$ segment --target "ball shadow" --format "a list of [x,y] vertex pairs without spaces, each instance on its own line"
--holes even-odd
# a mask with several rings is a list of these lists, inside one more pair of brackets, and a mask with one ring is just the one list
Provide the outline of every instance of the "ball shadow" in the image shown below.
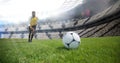
[[62,47],[58,47],[55,49],[62,50],[70,50],[70,49],[63,46]]

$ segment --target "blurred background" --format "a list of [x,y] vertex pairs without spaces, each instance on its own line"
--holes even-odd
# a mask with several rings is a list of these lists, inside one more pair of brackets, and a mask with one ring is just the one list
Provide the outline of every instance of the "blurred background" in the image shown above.
[[120,36],[120,0],[0,0],[0,38],[19,38],[23,39],[28,38],[28,32],[29,18],[31,17],[31,13],[33,10],[36,11],[36,14],[39,19],[36,30],[35,39],[49,39],[58,38],[62,38],[63,34],[69,31],[72,31],[78,33],[80,37],[94,37],[113,36]]

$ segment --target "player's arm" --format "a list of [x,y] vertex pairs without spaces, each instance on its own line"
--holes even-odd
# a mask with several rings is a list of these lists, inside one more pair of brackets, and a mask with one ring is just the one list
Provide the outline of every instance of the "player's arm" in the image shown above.
[[37,25],[39,22],[38,23],[39,20],[37,16],[37,18],[36,27]]
[[39,20],[37,16],[36,25],[37,27],[37,25],[39,22],[38,23]]

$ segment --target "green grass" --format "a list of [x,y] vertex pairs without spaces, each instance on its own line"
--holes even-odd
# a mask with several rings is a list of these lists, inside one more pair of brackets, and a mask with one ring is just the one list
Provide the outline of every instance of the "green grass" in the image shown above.
[[81,39],[81,43],[79,47],[80,48],[74,49],[66,49],[62,43],[62,41],[61,39],[45,40],[33,40],[33,42],[32,43],[28,43],[26,39],[0,39],[0,63],[120,63],[120,36],[116,37],[109,37],[93,38],[83,38]]

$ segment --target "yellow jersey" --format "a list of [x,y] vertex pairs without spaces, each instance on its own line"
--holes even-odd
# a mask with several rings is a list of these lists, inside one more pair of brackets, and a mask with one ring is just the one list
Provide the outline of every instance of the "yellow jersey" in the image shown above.
[[36,17],[32,17],[30,20],[30,26],[38,25],[37,24],[38,18]]

